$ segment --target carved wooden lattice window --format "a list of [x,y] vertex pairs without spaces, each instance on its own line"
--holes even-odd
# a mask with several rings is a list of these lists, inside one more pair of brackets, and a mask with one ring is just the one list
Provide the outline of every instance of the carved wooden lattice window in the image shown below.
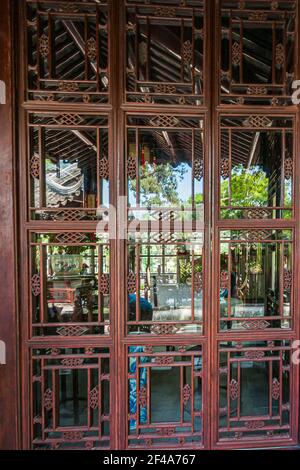
[[26,1],[28,67],[28,87],[27,96],[29,100],[66,102],[71,103],[108,103],[109,79],[109,26],[107,2],[102,0],[100,6],[98,1],[92,0],[88,2],[80,1],[65,2],[47,1],[39,2],[31,0]]
[[108,449],[110,444],[110,382],[109,349],[90,348],[67,348],[60,346],[56,346],[49,349],[32,349],[31,379],[32,383],[32,448],[36,450],[77,450]]
[[126,5],[126,31],[125,35],[126,53],[126,67],[125,76],[127,101],[132,102],[155,103],[162,104],[201,105],[204,101],[205,24],[205,2],[201,0],[197,1],[192,0],[180,1],[161,0],[158,5],[155,1],[135,1],[127,0]]
[[185,234],[165,232],[147,233],[138,236],[130,235],[128,245],[128,280],[127,284],[128,294],[128,332],[132,334],[148,334],[164,336],[202,332],[203,316],[203,284],[204,280],[203,269],[203,234]]
[[226,219],[289,219],[293,218],[294,196],[293,180],[294,176],[294,117],[284,117],[261,114],[233,116],[221,116],[220,121],[219,176],[220,185],[219,190],[219,195],[221,210],[221,218]]
[[221,231],[220,250],[220,299],[219,303],[220,327],[222,331],[233,332],[237,330],[242,330],[250,332],[263,331],[272,328],[290,329],[292,325],[293,307],[293,234],[292,230],[279,230],[258,229],[254,230],[239,230]]
[[177,346],[167,346],[163,344],[157,346],[129,346],[128,351],[128,438],[130,447],[147,447],[164,445],[170,448],[174,447],[178,448],[192,445],[201,447],[202,441],[202,421],[203,417],[202,406],[202,347],[193,345]]
[[189,221],[194,220],[203,221],[204,185],[204,118],[164,114],[154,115],[127,115],[127,158],[128,202],[130,209],[130,219],[148,220],[157,221],[162,220]]
[[290,409],[292,409],[291,396],[292,381],[291,376],[292,371],[291,356],[291,342],[287,340],[256,340],[258,341],[226,342],[219,343],[219,441],[239,441],[256,440],[281,440],[290,438],[292,433]]
[[92,334],[109,335],[110,301],[110,279],[109,242],[104,235],[81,232],[66,232],[60,233],[32,233],[31,252],[31,303],[33,336],[56,336],[74,338]]
[[49,112],[45,113],[30,113],[28,117],[28,127],[30,147],[28,170],[30,181],[30,207],[31,217],[37,219],[63,221],[90,220],[96,218],[96,208],[101,205],[109,205],[109,182],[110,170],[108,132],[108,118],[97,114],[74,113],[64,112],[57,113]]
[[257,1],[221,0],[221,30],[220,53],[221,68],[220,73],[220,96],[221,104],[228,104],[271,105],[278,106],[291,104],[292,86],[296,64],[295,55],[295,40],[296,4],[295,0],[275,1],[271,0],[263,1]]

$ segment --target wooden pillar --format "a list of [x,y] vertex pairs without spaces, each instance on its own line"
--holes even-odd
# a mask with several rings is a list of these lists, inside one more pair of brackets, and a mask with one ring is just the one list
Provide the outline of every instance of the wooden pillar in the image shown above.
[[16,246],[15,229],[14,178],[15,174],[13,137],[14,133],[13,104],[13,89],[12,44],[13,35],[11,27],[12,21],[12,2],[8,0],[1,0],[0,5],[0,81],[1,90],[0,109],[0,235],[0,340],[6,347],[6,364],[0,365],[0,449],[18,449],[18,426],[19,422],[18,405],[17,342],[16,293]]

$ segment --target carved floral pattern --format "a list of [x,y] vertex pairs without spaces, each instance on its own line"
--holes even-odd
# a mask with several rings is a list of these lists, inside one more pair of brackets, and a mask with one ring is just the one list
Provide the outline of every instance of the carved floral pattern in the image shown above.
[[266,422],[258,420],[254,420],[252,421],[247,421],[245,424],[246,428],[250,430],[255,430],[264,428]]
[[155,16],[162,17],[167,17],[171,18],[176,16],[176,8],[168,7],[156,7],[154,11]]
[[41,56],[45,59],[48,57],[49,51],[49,39],[47,35],[45,34],[44,34],[40,37],[39,44],[39,51]]
[[60,115],[53,119],[58,124],[68,126],[77,125],[81,124],[83,121],[83,119],[79,114],[63,113]]
[[248,127],[258,128],[261,127],[268,127],[270,126],[272,122],[267,116],[259,115],[252,115],[243,121],[243,126]]
[[86,240],[86,235],[83,233],[61,233],[56,236],[56,240],[61,243],[65,244],[65,243],[69,244],[80,243]]
[[185,406],[187,405],[191,398],[191,386],[188,384],[187,384],[183,387],[182,394],[182,399]]
[[127,282],[127,289],[129,294],[132,294],[136,292],[136,275],[132,272],[131,271],[128,275]]
[[220,274],[220,285],[221,289],[225,289],[228,288],[229,279],[229,275],[227,271],[222,271]]
[[204,164],[202,159],[197,159],[194,161],[193,168],[193,172],[194,178],[198,180],[199,181],[203,178],[204,174]]
[[263,351],[259,351],[260,350],[256,351],[246,351],[245,354],[245,358],[249,359],[250,360],[254,360],[263,358],[265,356],[265,352]]
[[178,326],[174,324],[156,324],[158,325],[154,325],[151,330],[152,332],[153,333],[157,335],[171,335],[175,334],[178,330]]
[[196,293],[200,293],[202,291],[203,287],[203,280],[202,273],[198,272],[196,272],[194,276],[194,288]]
[[285,50],[283,44],[280,43],[276,45],[275,52],[275,62],[277,67],[280,68],[284,65],[285,59]]
[[40,296],[41,288],[41,283],[39,274],[36,274],[32,276],[31,281],[31,289],[32,293],[36,298],[39,294]]
[[83,358],[66,358],[68,359],[63,359],[61,362],[62,365],[69,368],[75,368],[80,366],[83,364],[84,360]]
[[99,292],[103,295],[108,295],[110,292],[110,278],[109,274],[103,273],[99,276]]
[[48,411],[52,410],[53,406],[53,394],[52,390],[48,388],[44,393],[44,398],[43,396],[44,402],[44,406],[47,411]]
[[144,387],[142,387],[139,391],[139,405],[143,408],[145,408],[147,405],[147,389]]
[[57,333],[61,336],[81,336],[85,334],[88,330],[88,328],[84,327],[78,325],[78,326],[71,325],[69,326],[65,326],[57,329]]
[[107,180],[109,180],[109,163],[108,158],[104,157],[105,158],[101,158],[99,164],[99,174],[100,178]]
[[136,159],[133,157],[129,157],[127,161],[127,174],[128,178],[132,179],[132,180],[136,179],[136,174],[137,170]]
[[193,56],[192,45],[191,41],[187,41],[183,43],[182,57],[183,61],[185,64],[189,64],[192,60]]
[[86,53],[88,58],[92,61],[96,61],[97,55],[97,45],[96,41],[94,37],[92,37],[88,39],[86,43]]
[[222,158],[220,164],[220,174],[223,179],[229,178],[230,172],[230,168],[229,159],[225,158]]
[[284,290],[288,292],[291,292],[292,286],[293,276],[291,271],[285,270],[284,271],[284,277],[283,275],[284,283]]
[[229,392],[231,400],[237,400],[239,396],[239,386],[238,382],[234,379],[232,379],[229,386]]
[[241,326],[245,329],[248,330],[254,330],[252,331],[260,330],[264,330],[269,327],[270,327],[270,323],[265,320],[248,320],[244,322],[243,322]]
[[79,86],[77,82],[72,82],[61,81],[58,85],[58,90],[64,92],[76,92],[79,90]]
[[232,64],[236,66],[240,64],[241,58],[241,46],[239,43],[235,42],[234,42],[232,46]]
[[91,390],[89,394],[89,398],[90,408],[94,410],[98,409],[99,407],[99,400],[100,396],[99,391],[99,386],[97,385]]
[[84,435],[82,431],[67,431],[63,433],[63,439],[67,441],[75,441],[73,442],[79,441],[83,439]]
[[159,116],[155,116],[150,122],[151,125],[157,127],[176,127],[178,124],[178,120],[175,116],[163,115],[157,115]]
[[272,398],[277,401],[279,399],[280,395],[280,383],[277,378],[273,378],[272,385]]
[[289,179],[293,178],[293,167],[294,167],[293,163],[293,159],[289,157],[285,159],[285,163],[284,168],[285,178],[289,180]]
[[155,359],[155,364],[162,365],[169,365],[173,363],[174,361],[174,357],[172,356],[157,356]]
[[32,157],[30,160],[30,173],[32,177],[32,178],[39,179],[40,173],[40,159],[38,155],[36,154],[32,156]]

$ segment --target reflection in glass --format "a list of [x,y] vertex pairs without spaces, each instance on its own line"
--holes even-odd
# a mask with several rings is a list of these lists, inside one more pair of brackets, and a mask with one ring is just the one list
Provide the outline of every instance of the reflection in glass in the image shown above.
[[[36,128],[30,128],[31,142],[31,204],[36,209],[49,209],[41,214],[36,212],[37,217],[49,218],[53,212],[61,210],[68,211],[68,209],[87,210],[81,212],[80,219],[86,218],[92,212],[88,209],[94,209],[101,205],[109,205],[108,133],[106,129],[93,130],[84,128],[78,129],[69,129],[63,127],[60,129],[46,128],[40,131]],[[40,156],[39,146],[43,146],[43,157]]]
[[110,411],[110,397],[109,376],[110,370],[108,349],[89,348],[75,348],[67,349],[58,347],[49,349],[33,351],[34,412],[34,448],[70,450],[88,449],[109,447],[110,425],[109,421]]
[[[155,220],[155,211],[169,209],[185,211],[184,220],[193,220],[192,211],[201,207],[204,202],[203,193],[204,175],[203,135],[200,130],[184,128],[199,125],[203,128],[203,122],[193,120],[187,123],[182,119],[182,125],[183,129],[174,129],[170,127],[165,129],[152,129],[156,124],[161,126],[159,117],[150,119],[136,120],[138,125],[148,126],[150,128],[128,128],[127,154],[128,200],[132,215],[138,206],[142,212],[136,218],[144,219],[145,209],[152,209],[152,216]],[[174,127],[181,127],[178,119],[174,118]],[[161,120],[170,118],[163,116]]]
[[[85,323],[94,324],[90,332],[97,333],[108,333],[109,313],[109,250],[107,245],[61,245],[55,243],[55,239],[61,235],[49,235],[49,244],[32,247],[34,256],[34,269],[40,275],[41,269],[44,277],[41,284],[41,293],[33,292],[33,309],[34,315],[33,320],[36,334],[42,334],[37,324],[42,324],[43,334],[56,334],[71,335],[72,331],[64,328],[63,324]],[[89,328],[84,328],[80,331],[75,329],[73,333],[82,334],[89,332]]]
[[268,105],[279,106],[291,105],[292,85],[296,62],[295,57],[295,43],[294,39],[295,27],[295,11],[297,7],[297,1],[284,2],[279,6],[278,2],[258,0],[245,4],[237,0],[222,0],[220,16],[221,23],[220,42],[220,91],[222,104]]
[[178,438],[185,437],[185,443],[201,441],[202,419],[202,361],[201,348],[194,346],[157,346],[153,347],[131,346],[129,350],[129,437],[132,445],[142,445],[144,439],[151,439],[157,443],[167,443],[172,446],[178,444]]
[[[266,241],[255,240],[255,236],[262,235],[254,233],[253,241],[242,240],[247,236],[247,232],[242,232],[237,236],[241,242],[234,240],[234,231],[231,241],[221,243],[220,248],[221,277],[220,286],[220,312],[222,329],[244,329],[289,328],[292,314],[291,305],[291,297],[292,287],[290,282],[292,270],[292,244],[287,241],[268,240],[268,230],[263,237]],[[222,232],[223,237],[227,238],[226,233]]]
[[[182,332],[197,331],[201,330],[202,314],[202,279],[203,259],[202,246],[190,244],[187,238],[187,243],[169,244],[157,243],[129,244],[128,258],[129,270],[129,276],[139,273],[135,287],[129,293],[128,308],[129,332],[157,333],[157,323],[178,323],[174,331]],[[138,299],[135,292],[139,292]]]
[[257,219],[283,218],[288,219],[292,218],[293,196],[293,134],[284,130],[277,131],[269,130],[251,130],[221,129],[220,196],[221,214],[222,218],[236,218]]
[[183,5],[178,5],[178,2],[161,1],[155,5],[142,5],[146,2],[137,2],[137,5],[127,5],[126,12],[126,92],[127,101],[165,104],[194,105],[203,105],[204,85],[204,75],[203,70],[205,61],[204,30],[205,26],[204,15],[204,2],[200,0],[196,1],[188,1]]
[[220,412],[219,417],[220,437],[227,439],[236,437],[238,433],[240,439],[258,437],[262,438],[267,436],[276,435],[289,438],[290,426],[290,388],[291,384],[290,375],[290,343],[286,341],[256,341],[258,342],[226,343],[220,343],[220,369],[219,388],[220,392],[219,401]]

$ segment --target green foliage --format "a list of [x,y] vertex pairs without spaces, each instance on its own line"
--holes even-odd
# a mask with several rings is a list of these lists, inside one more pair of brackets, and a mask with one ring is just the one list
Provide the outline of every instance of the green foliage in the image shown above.
[[[184,175],[187,171],[184,165],[180,165],[175,167],[168,163],[158,164],[155,166],[146,163],[142,171],[143,172],[140,178],[140,195],[142,204],[147,206],[154,205],[168,205],[177,206],[181,204],[181,202],[178,196],[178,182],[183,180]],[[136,181],[131,181],[131,189],[136,195]]]

